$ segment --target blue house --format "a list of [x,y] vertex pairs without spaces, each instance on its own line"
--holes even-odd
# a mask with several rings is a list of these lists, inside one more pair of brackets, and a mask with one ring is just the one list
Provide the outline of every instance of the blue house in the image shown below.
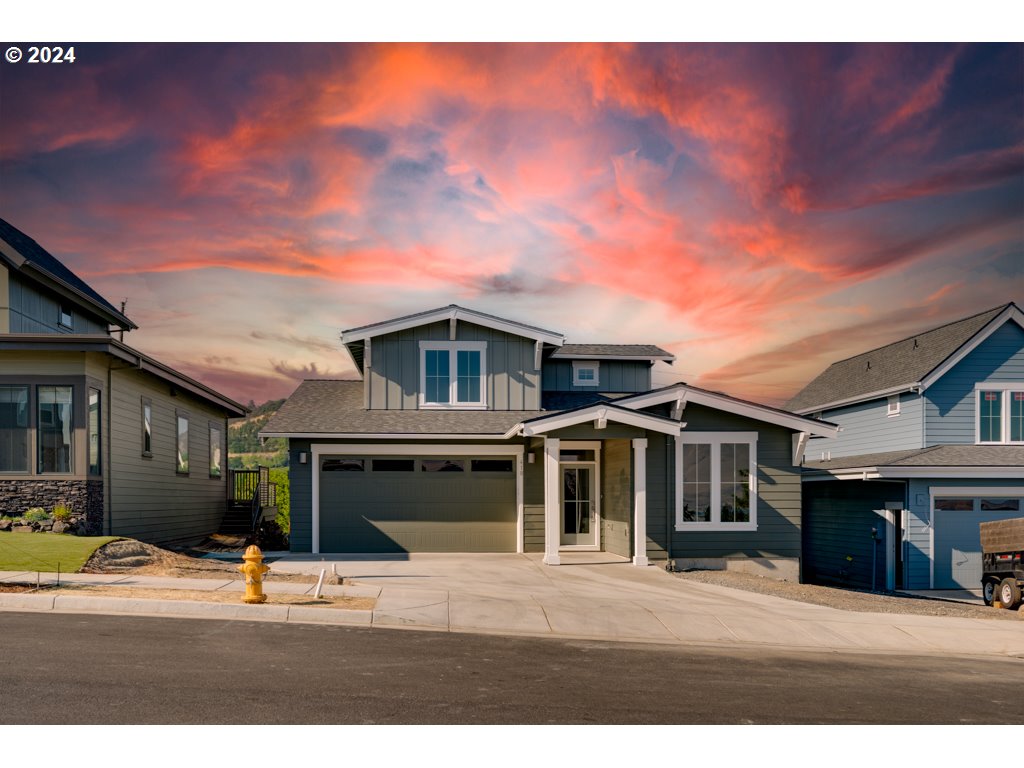
[[837,439],[808,438],[804,451],[803,500],[803,576],[806,581],[836,582],[881,589],[980,589],[981,576],[979,522],[1024,516],[1024,313],[1012,302],[832,364],[789,402],[786,409],[840,425]]

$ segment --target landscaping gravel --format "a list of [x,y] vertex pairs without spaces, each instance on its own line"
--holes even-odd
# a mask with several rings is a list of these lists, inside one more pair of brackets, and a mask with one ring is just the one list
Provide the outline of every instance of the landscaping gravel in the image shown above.
[[975,605],[889,593],[882,593],[782,581],[743,573],[726,571],[696,570],[676,573],[677,578],[770,595],[801,602],[816,604],[843,610],[858,612],[944,616],[1001,620],[1013,620],[1024,619],[1024,609],[1013,611],[996,609],[981,604]]

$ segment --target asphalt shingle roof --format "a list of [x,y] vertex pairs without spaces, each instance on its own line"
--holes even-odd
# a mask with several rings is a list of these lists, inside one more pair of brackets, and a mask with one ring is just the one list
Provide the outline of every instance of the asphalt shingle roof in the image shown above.
[[0,237],[9,244],[33,265],[77,290],[99,304],[119,318],[124,318],[127,326],[132,326],[131,322],[116,308],[55,257],[48,252],[33,239],[0,217]]
[[948,467],[971,466],[1024,467],[1024,446],[964,445],[940,445],[922,449],[886,452],[843,457],[825,461],[805,462],[804,468],[816,470],[837,470],[874,467]]
[[787,410],[803,413],[815,410],[826,404],[856,399],[861,396],[919,382],[980,331],[985,325],[1012,304],[1006,304],[832,364],[786,404]]
[[433,434],[502,435],[516,424],[526,419],[552,414],[548,411],[443,410],[364,410],[363,405],[363,382],[356,380],[307,380],[302,383],[279,410],[263,427],[261,433],[384,434]]
[[643,344],[571,344],[567,343],[558,348],[552,355],[553,358],[588,356],[617,357],[636,357],[649,358],[664,357],[668,358],[673,357],[670,353],[655,345]]

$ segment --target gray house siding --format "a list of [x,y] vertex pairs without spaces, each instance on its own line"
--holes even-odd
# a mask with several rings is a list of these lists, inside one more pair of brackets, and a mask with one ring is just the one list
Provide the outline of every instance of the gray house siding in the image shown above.
[[558,360],[548,359],[543,362],[543,391],[590,391],[613,392],[643,392],[651,389],[651,365],[645,361],[629,361],[599,360],[599,381],[597,386],[585,387],[573,385],[573,368],[571,360]]
[[[107,334],[107,324],[87,313],[77,304],[69,301],[61,302],[55,295],[41,291],[15,273],[9,273],[9,333],[52,333]],[[59,325],[59,312],[61,305],[70,310],[72,322],[70,329]]]
[[[116,369],[111,370],[110,427],[109,431],[110,461],[107,495],[109,532],[154,543],[201,538],[219,529],[226,508],[227,482],[226,418],[223,413],[181,391],[172,397],[169,385],[142,372]],[[189,419],[189,474],[177,474],[177,413],[186,413]],[[222,447],[221,477],[210,477],[210,423],[220,428]],[[142,397],[148,398],[152,405],[152,457],[142,456]]]
[[905,450],[923,447],[922,418],[923,397],[914,393],[906,392],[899,395],[900,403],[900,414],[893,416],[887,416],[888,398],[883,398],[823,412],[822,419],[838,424],[843,429],[836,438],[810,438],[804,456],[807,461],[822,461],[822,453],[829,452],[833,458],[888,451]]
[[1024,382],[1024,330],[1014,322],[1007,322],[925,391],[926,406],[925,410],[926,426],[925,438],[928,446],[953,443],[974,444],[976,439],[976,419],[975,384],[985,382]]
[[610,553],[625,557],[631,556],[631,524],[633,507],[632,460],[632,446],[630,440],[607,440],[603,445],[601,460],[601,520],[602,524],[601,539],[602,549]]
[[[420,341],[449,341],[450,326],[446,320],[375,337],[371,341],[371,365],[364,375],[368,389],[368,407],[372,409],[417,409],[420,383]],[[533,370],[535,348],[533,340],[460,320],[457,324],[456,341],[487,341],[486,371],[487,407],[492,410],[540,410],[540,373]]]
[[[803,491],[803,554],[802,572],[804,582],[833,583],[862,588],[872,587],[872,565],[874,561],[874,585],[884,589],[886,545],[884,538],[884,519],[874,511],[884,509],[887,502],[904,504],[905,483],[844,481],[817,481],[804,484]],[[871,535],[872,527],[879,532],[877,544]]]
[[[758,432],[757,455],[758,466],[757,531],[720,532],[691,530],[675,531],[675,478],[674,443],[663,435],[649,435],[647,454],[648,558],[663,559],[667,556],[666,530],[671,531],[672,558],[726,558],[730,557],[799,558],[801,553],[801,484],[799,468],[792,466],[792,432],[788,429],[691,403],[686,408],[682,420],[687,423],[686,431],[730,432],[728,431]],[[665,413],[667,407],[652,411]]]

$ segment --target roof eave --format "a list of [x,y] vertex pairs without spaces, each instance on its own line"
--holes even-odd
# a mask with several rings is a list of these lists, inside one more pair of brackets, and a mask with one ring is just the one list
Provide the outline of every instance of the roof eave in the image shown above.
[[23,273],[27,272],[31,278],[68,297],[87,304],[91,310],[108,322],[127,331],[136,329],[139,327],[124,315],[111,309],[55,275],[31,261],[26,259],[20,269]]
[[341,337],[342,343],[347,344],[447,319],[463,320],[477,324],[557,346],[564,344],[564,335],[511,321],[494,317],[453,305],[451,306],[401,319],[386,321],[343,331]]
[[803,416],[808,414],[861,403],[905,392],[921,391],[923,387],[922,382],[911,382],[843,399],[812,406],[795,409],[793,413]]

